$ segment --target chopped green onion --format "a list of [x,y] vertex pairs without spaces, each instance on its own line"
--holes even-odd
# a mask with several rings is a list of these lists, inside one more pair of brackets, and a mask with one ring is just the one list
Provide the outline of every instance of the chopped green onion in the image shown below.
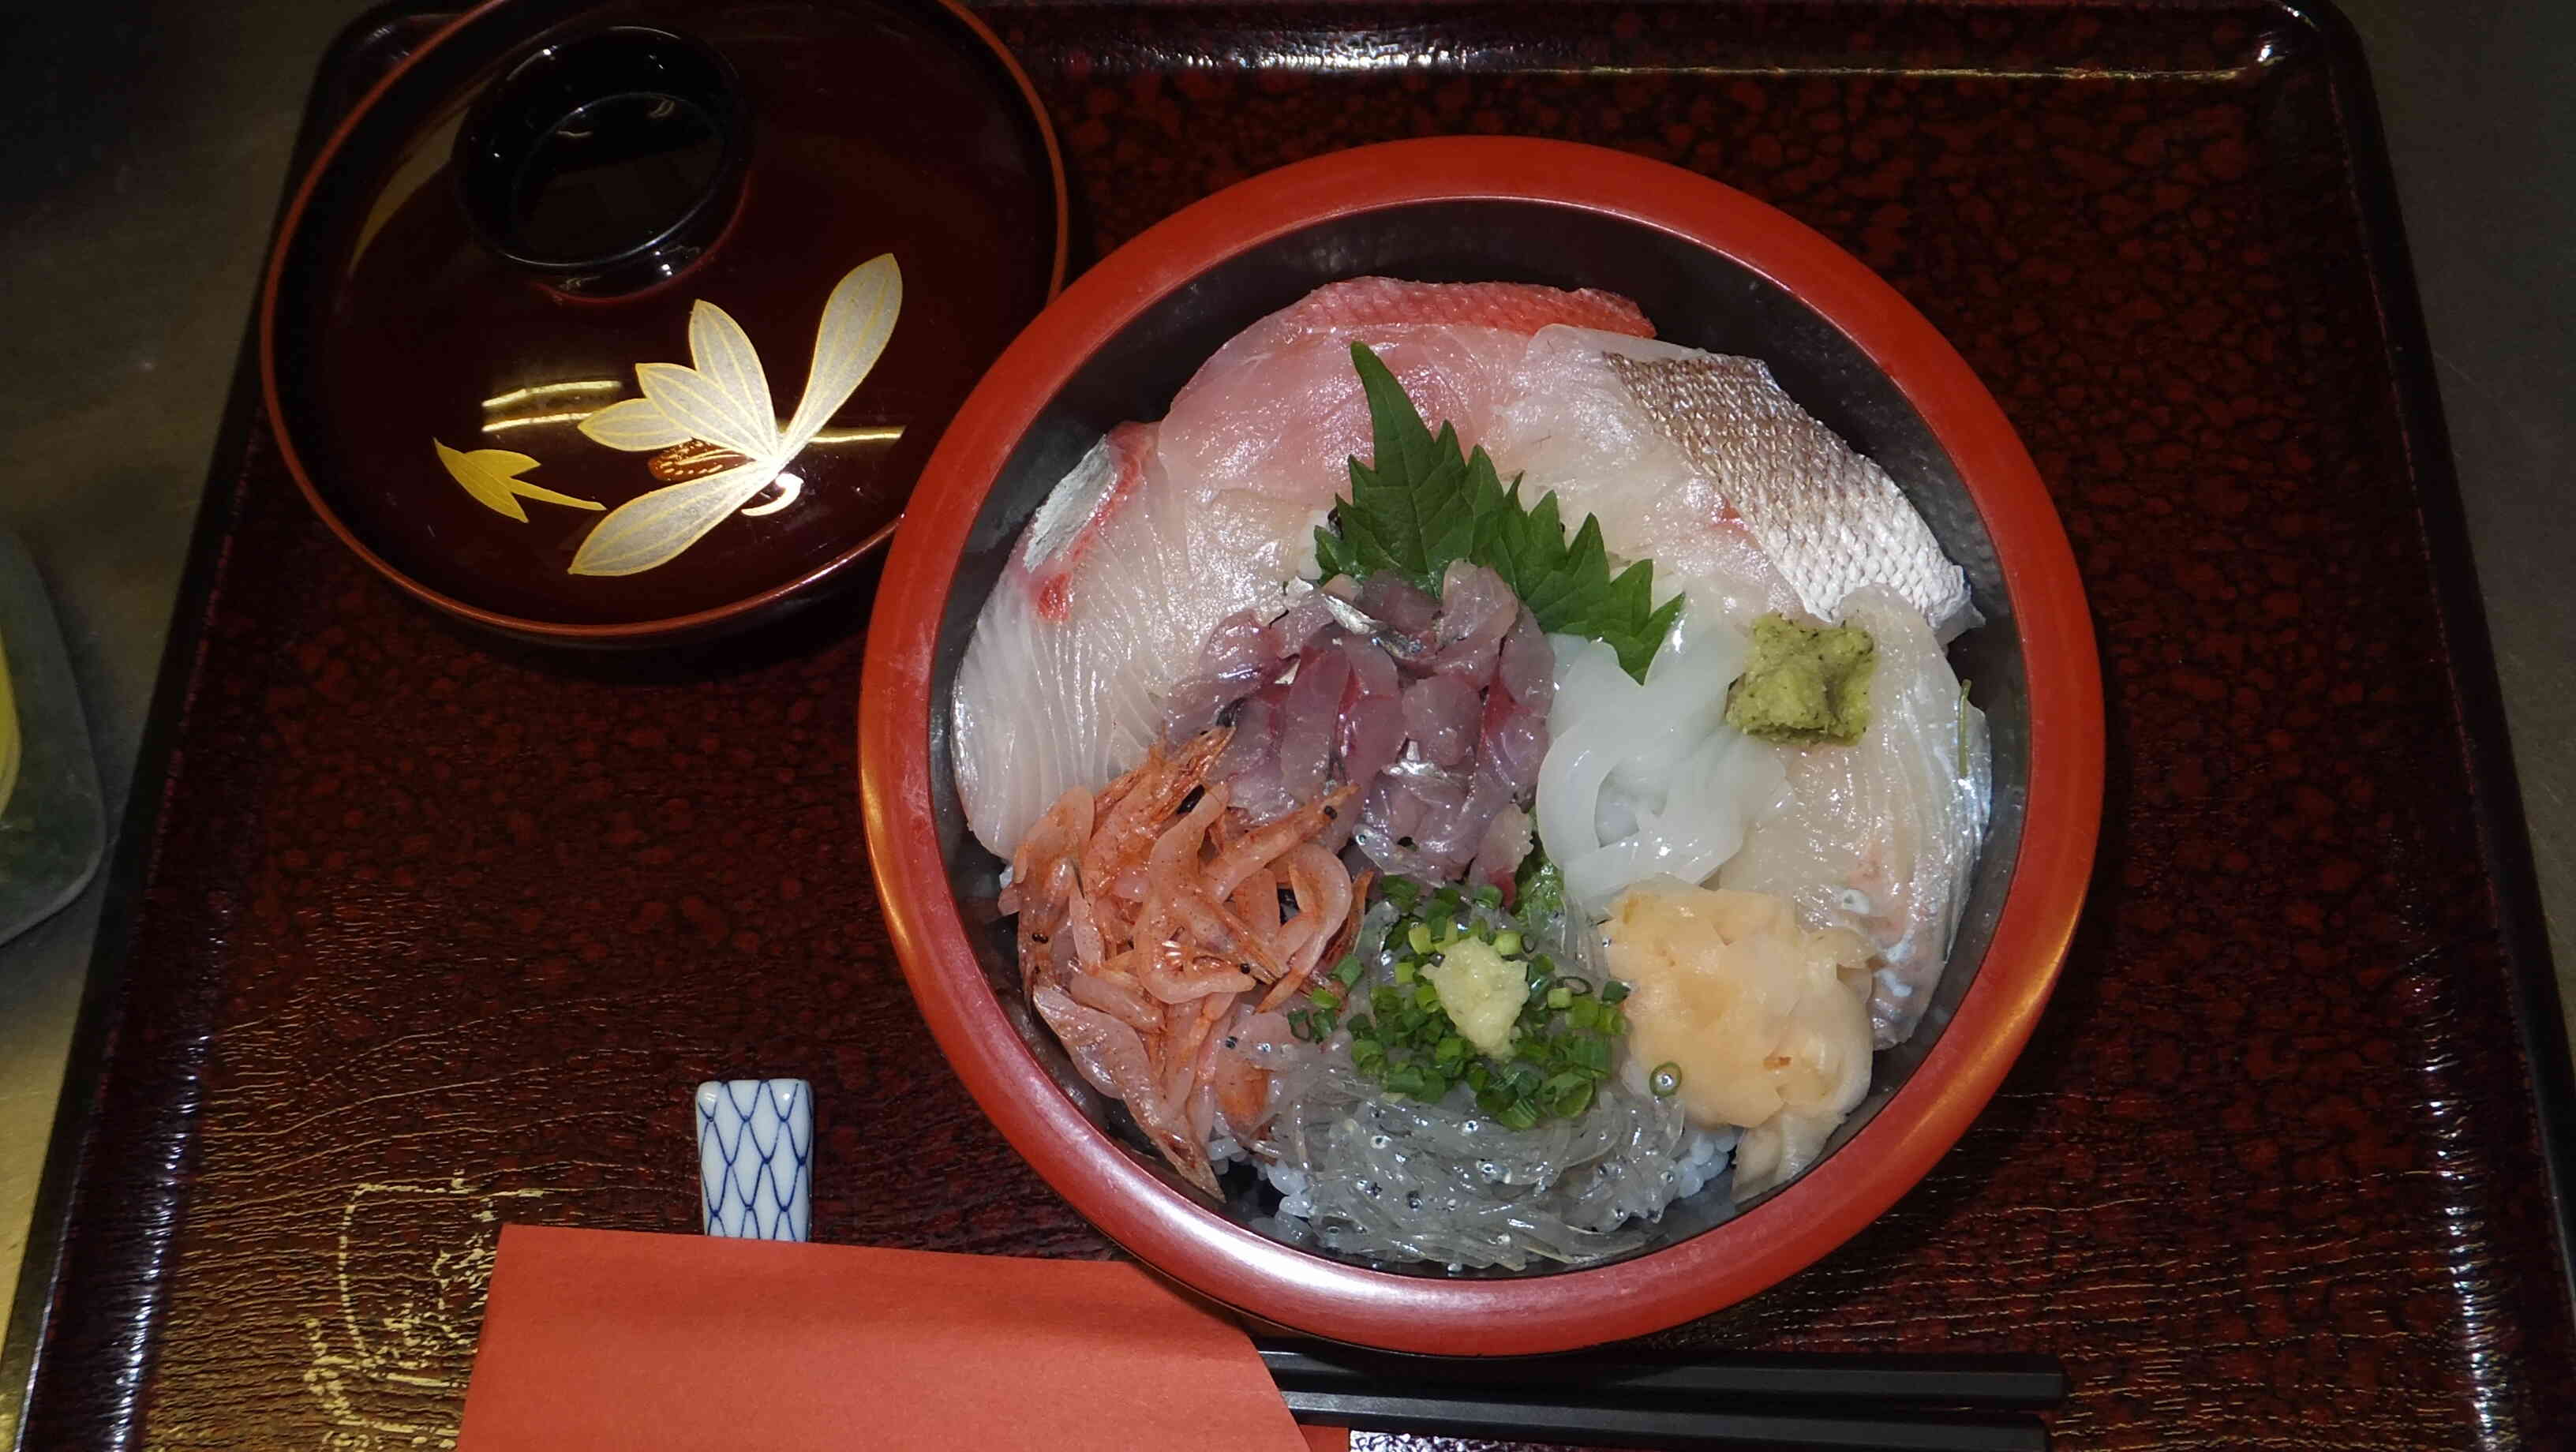
[[[1381,896],[1400,913],[1376,945],[1337,962],[1296,999],[1291,1025],[1301,1039],[1322,1043],[1340,1034],[1356,1072],[1388,1094],[1432,1103],[1463,1086],[1489,1121],[1515,1130],[1585,1114],[1599,1102],[1599,1086],[1609,1079],[1615,1038],[1626,1026],[1614,1004],[1628,994],[1625,984],[1596,985],[1538,951],[1529,922],[1501,908],[1501,891],[1390,879]],[[1511,1047],[1489,1056],[1457,1030],[1426,971],[1460,941],[1474,941],[1520,969],[1527,988],[1511,1022]]]
[[1589,1104],[1593,1093],[1593,1080],[1584,1074],[1568,1072],[1552,1076],[1542,1087],[1541,1098],[1556,1115],[1571,1117]]

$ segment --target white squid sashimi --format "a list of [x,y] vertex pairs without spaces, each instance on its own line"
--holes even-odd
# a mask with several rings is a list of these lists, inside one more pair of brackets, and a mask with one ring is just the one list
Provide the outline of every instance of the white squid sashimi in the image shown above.
[[1572,636],[1551,637],[1558,661],[1557,686],[1549,714],[1550,748],[1541,762],[1536,799],[1539,834],[1574,903],[1596,913],[1632,884],[1663,876],[1699,883],[1737,853],[1751,824],[1785,797],[1785,773],[1779,755],[1724,722],[1726,691],[1750,657],[1750,639],[1723,610],[1699,606],[1705,586],[1692,581],[1685,610],[1640,684],[1624,671],[1609,645]]
[[1875,1042],[1885,1048],[1911,1035],[1942,972],[1965,899],[1988,816],[1991,770],[1984,714],[1967,703],[1955,674],[1920,612],[1881,588],[1855,592],[1840,603],[1843,619],[1870,632],[1875,645],[1868,728],[1857,744],[1774,748],[1786,765],[1789,803],[1759,819],[1717,877],[1719,887],[1776,894],[1794,901],[1810,922],[1851,927],[1870,941],[1880,958],[1869,1003]]

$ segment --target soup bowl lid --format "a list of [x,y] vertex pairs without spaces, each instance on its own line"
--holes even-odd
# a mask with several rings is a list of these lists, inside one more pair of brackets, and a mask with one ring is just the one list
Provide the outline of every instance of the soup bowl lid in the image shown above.
[[1055,139],[1026,79],[990,32],[950,0],[494,0],[442,29],[370,92],[327,141],[293,202],[272,257],[259,330],[263,385],[290,472],[335,533],[403,588],[453,613],[520,636],[588,644],[665,638],[751,616],[830,577],[886,540],[939,433],[990,360],[1062,284],[1066,194]]

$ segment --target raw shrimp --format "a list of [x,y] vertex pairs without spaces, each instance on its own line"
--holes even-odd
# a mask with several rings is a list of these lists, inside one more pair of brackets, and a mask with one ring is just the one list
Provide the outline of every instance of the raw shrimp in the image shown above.
[[[1208,1146],[1220,1113],[1229,1127],[1255,1124],[1268,1098],[1268,1070],[1232,1055],[1219,1028],[1250,1006],[1251,997],[1291,994],[1339,944],[1345,952],[1366,892],[1324,843],[1353,792],[1342,786],[1258,826],[1244,819],[1227,783],[1204,780],[1231,733],[1219,726],[1145,760],[1095,794],[1078,787],[1063,793],[1021,841],[1001,906],[1017,916],[1024,984],[1035,1007],[1089,1082],[1126,1105],[1140,1128],[1183,1180],[1206,1193],[1216,1193]],[[1286,882],[1296,910],[1283,920],[1279,887]]]

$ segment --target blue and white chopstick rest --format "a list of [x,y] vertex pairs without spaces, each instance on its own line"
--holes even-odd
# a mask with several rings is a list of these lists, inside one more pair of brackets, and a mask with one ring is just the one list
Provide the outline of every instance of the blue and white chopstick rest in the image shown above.
[[801,1079],[707,1081],[698,1086],[695,1097],[701,1170],[703,1227],[706,1234],[724,1237],[800,1241],[808,1239],[813,1138],[810,1085]]

